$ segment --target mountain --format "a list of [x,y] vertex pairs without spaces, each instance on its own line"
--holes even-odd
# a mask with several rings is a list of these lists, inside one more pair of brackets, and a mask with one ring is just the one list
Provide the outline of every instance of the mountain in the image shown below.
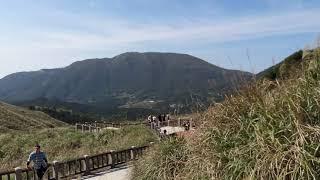
[[111,58],[95,59],[90,59],[76,62],[64,68],[54,69],[45,69],[33,72],[22,72],[9,75],[0,80],[0,99],[7,102],[15,103],[25,101],[30,101],[40,98],[55,99],[65,102],[91,105],[105,109],[124,108],[144,108],[149,109],[160,105],[164,106],[190,103],[190,101],[196,100],[207,101],[208,99],[217,101],[222,99],[224,94],[236,87],[243,81],[247,80],[253,76],[249,73],[240,71],[223,69],[198,58],[186,54],[166,53],[157,53],[153,52],[145,53],[129,52]]
[[6,103],[0,102],[0,132],[4,132],[16,130],[21,131],[26,131],[34,129],[45,128],[52,128],[66,125],[66,124],[53,118],[46,114],[41,112],[36,111],[32,111],[27,109],[11,105]]

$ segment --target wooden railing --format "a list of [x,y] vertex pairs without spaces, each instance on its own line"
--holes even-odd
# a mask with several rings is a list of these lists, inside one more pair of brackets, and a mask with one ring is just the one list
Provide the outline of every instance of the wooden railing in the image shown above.
[[[48,165],[48,171],[43,179],[54,180],[63,179],[73,177],[77,175],[86,175],[93,171],[104,168],[113,168],[120,164],[124,164],[131,161],[136,160],[142,156],[145,151],[149,148],[149,144],[145,146],[137,147],[132,147],[128,149],[116,151],[108,151],[108,152],[90,156],[86,155],[84,157],[62,162],[55,161],[51,164]],[[29,169],[23,169],[18,167],[11,171],[0,172],[0,180],[14,180],[12,179],[19,180],[36,180],[37,178],[34,171]]]
[[76,131],[81,130],[83,132],[99,132],[101,131],[101,127],[97,127],[96,125],[86,124],[80,124],[76,123],[75,125],[75,129]]
[[[0,172],[0,180],[33,180],[37,180],[36,172],[32,169],[22,168],[18,167],[11,171]],[[49,164],[48,167],[48,172],[47,172],[45,177],[42,178],[44,179],[51,179],[53,178],[49,178],[53,176],[52,168],[52,164]]]
[[1,172],[0,173],[0,180],[9,180],[14,178],[15,176],[14,175],[16,171],[14,170],[11,171]]

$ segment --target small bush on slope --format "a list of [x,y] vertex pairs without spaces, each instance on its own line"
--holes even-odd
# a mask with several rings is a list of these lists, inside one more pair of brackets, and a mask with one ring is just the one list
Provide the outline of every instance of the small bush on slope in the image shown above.
[[[205,122],[193,141],[188,141],[182,151],[188,152],[186,162],[177,172],[176,179],[320,179],[320,173],[320,64],[318,55],[315,60],[311,62],[310,66],[301,72],[300,78],[294,79],[289,79],[284,82],[275,82],[265,81],[248,87],[234,96],[230,96],[221,104],[209,109],[202,117]],[[159,163],[156,161],[152,164],[159,167]],[[160,153],[159,156],[167,156]],[[144,160],[152,159],[148,157]],[[154,169],[160,169],[155,166]],[[174,178],[168,174],[169,177]]]

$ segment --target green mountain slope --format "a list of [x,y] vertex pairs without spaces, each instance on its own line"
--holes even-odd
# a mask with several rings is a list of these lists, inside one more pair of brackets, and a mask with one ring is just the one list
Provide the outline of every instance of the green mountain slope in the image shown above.
[[294,77],[300,73],[303,68],[308,66],[309,62],[310,61],[315,59],[315,55],[318,50],[319,52],[319,49],[315,49],[313,50],[304,50],[306,51],[301,50],[294,53],[285,59],[281,62],[257,74],[258,79],[259,78],[266,78],[271,80],[280,79],[286,79]]
[[217,100],[222,99],[224,94],[230,90],[238,86],[241,82],[249,79],[252,75],[246,72],[224,69],[211,64],[200,59],[186,54],[166,53],[125,53],[112,58],[96,59],[92,59],[76,62],[64,68],[56,69],[46,69],[41,71],[16,73],[8,76],[0,80],[0,99],[7,102],[14,103],[24,101],[30,101],[41,98],[54,99],[64,102],[92,105],[102,107],[106,110],[110,109],[125,108],[159,108],[163,106],[168,107],[169,104],[181,104],[192,101],[192,96],[205,102],[212,99]]
[[51,128],[65,126],[66,124],[62,122],[52,118],[46,114],[41,112],[33,111],[23,108],[11,105],[1,102],[0,103],[0,132],[5,133],[3,132],[14,131],[26,131],[34,129]]

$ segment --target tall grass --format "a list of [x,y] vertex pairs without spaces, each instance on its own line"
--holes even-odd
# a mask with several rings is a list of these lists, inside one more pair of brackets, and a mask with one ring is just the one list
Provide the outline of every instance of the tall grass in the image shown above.
[[[173,175],[169,173],[166,174],[164,179],[320,179],[320,61],[318,52],[315,52],[308,57],[313,59],[301,69],[295,72],[293,77],[279,82],[263,80],[248,86],[237,93],[226,98],[224,102],[209,109],[202,115],[201,120],[205,122],[201,127],[192,140],[185,141],[181,151],[185,153],[185,160],[184,165],[177,169],[178,174]],[[163,165],[154,158],[146,157],[144,164],[149,165],[147,159],[152,159],[153,169],[157,169],[157,172],[163,172]],[[169,155],[159,152],[159,154],[150,154],[150,156],[154,155],[166,157],[179,156],[179,153]],[[153,176],[153,179],[162,179],[157,176]],[[150,167],[145,166],[140,168],[148,169]]]
[[184,167],[184,164],[186,161],[185,143],[184,143],[183,139],[170,138],[158,144],[149,152],[145,159],[143,159],[136,164],[134,171],[133,180],[141,180],[172,179],[178,178],[178,175],[182,172],[178,172]]

